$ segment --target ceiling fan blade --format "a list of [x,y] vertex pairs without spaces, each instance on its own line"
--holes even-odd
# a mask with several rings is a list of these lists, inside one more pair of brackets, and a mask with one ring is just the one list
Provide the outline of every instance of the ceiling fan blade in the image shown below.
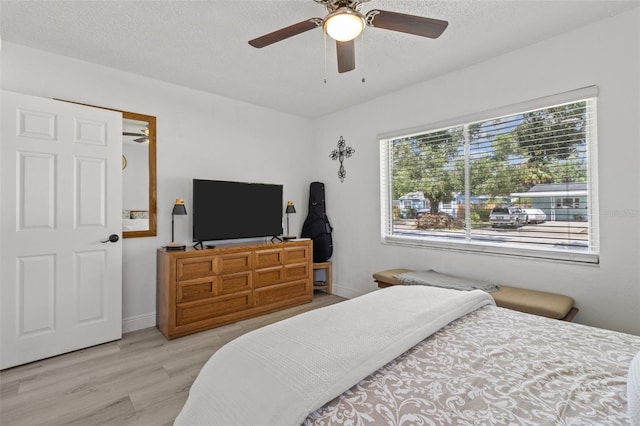
[[146,137],[141,137],[133,140],[133,142],[141,143],[145,143],[149,141],[148,137],[144,136]]
[[336,41],[337,58],[338,68],[338,73],[343,73],[351,71],[355,69],[355,44],[354,40],[344,42]]
[[411,34],[424,37],[433,38],[438,38],[448,26],[448,22],[441,20],[405,14],[374,9],[370,11],[366,14],[366,20],[367,24],[373,27]]
[[318,27],[323,25],[323,20],[319,18],[312,18],[307,20],[306,20],[281,29],[249,41],[248,43],[252,46],[257,48],[261,48],[294,36]]
[[137,133],[127,132],[123,132],[122,135],[125,136],[137,136],[141,137],[142,136],[147,136],[143,133]]

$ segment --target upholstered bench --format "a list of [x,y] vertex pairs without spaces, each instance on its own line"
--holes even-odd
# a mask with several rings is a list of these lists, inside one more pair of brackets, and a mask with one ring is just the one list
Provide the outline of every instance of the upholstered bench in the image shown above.
[[[494,299],[497,306],[532,314],[571,322],[579,310],[573,306],[574,301],[571,297],[559,294],[500,285],[500,290],[489,293]],[[402,283],[393,276],[406,272],[412,272],[408,269],[392,269],[374,273],[373,278],[380,288],[396,285],[402,285]]]

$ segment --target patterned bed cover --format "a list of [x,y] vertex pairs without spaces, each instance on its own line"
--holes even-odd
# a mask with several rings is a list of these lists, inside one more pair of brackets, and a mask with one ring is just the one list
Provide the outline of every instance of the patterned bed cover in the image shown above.
[[598,425],[628,425],[626,390],[626,378],[631,358],[640,351],[640,337],[521,313],[493,306],[485,306],[451,323],[360,382],[349,390],[309,415],[304,424],[309,425],[349,424],[426,425],[455,424],[484,424],[553,425],[563,424]]

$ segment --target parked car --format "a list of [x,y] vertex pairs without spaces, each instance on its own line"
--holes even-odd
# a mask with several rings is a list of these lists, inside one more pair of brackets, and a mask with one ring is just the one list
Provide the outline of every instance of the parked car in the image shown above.
[[526,212],[528,219],[528,223],[542,223],[546,221],[546,214],[543,210],[539,209],[531,208],[525,208],[527,209],[522,209]]
[[518,227],[524,225],[528,222],[527,213],[518,207],[514,206],[502,205],[504,206],[497,206],[492,209],[489,216],[489,221],[492,227],[496,228],[501,226],[506,227]]

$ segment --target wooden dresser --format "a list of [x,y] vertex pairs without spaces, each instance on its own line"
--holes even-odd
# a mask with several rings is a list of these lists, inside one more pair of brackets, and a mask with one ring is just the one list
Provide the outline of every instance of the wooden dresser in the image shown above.
[[185,251],[171,251],[157,249],[157,296],[156,319],[157,327],[167,339],[171,339],[292,306],[311,302],[313,297],[313,253],[311,240],[297,240],[284,242],[235,245],[222,245],[216,248],[200,250],[189,248]]

